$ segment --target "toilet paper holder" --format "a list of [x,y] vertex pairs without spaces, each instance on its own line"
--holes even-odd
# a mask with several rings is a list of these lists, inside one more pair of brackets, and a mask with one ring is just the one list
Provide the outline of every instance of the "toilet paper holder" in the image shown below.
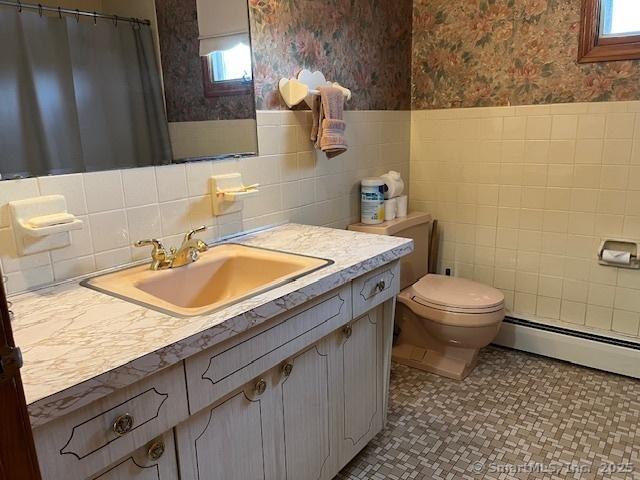
[[[637,242],[623,239],[607,239],[602,241],[598,250],[598,261],[600,265],[617,267],[619,268],[640,269],[640,260],[638,257],[639,245]],[[619,263],[608,260],[604,258],[604,251],[623,252],[630,254],[628,263]]]

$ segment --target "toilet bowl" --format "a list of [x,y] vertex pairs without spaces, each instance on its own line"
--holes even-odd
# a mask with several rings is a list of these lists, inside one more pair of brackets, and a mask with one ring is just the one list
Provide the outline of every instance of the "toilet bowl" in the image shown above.
[[466,279],[432,274],[428,274],[411,286],[403,290],[398,297],[398,305],[396,313],[396,322],[401,332],[393,352],[393,358],[400,363],[455,379],[464,379],[476,365],[479,350],[489,344],[496,336],[504,317],[504,296],[499,290]]
[[496,289],[468,279],[432,274],[427,274],[429,233],[431,218],[428,214],[413,212],[408,217],[377,225],[354,224],[349,226],[350,230],[412,238],[414,242],[414,252],[401,260],[401,284],[402,290],[397,299],[395,323],[400,332],[393,348],[393,361],[450,378],[462,380],[476,367],[479,350],[489,344],[497,335],[505,315],[503,293]]

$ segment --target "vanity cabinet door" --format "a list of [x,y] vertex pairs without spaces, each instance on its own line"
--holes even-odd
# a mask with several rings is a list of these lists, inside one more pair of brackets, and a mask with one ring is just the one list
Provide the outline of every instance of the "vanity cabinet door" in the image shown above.
[[198,413],[176,427],[176,431],[181,480],[281,480],[275,474],[275,462],[278,439],[274,438],[275,403],[278,399],[273,390],[274,372],[268,372],[227,396],[222,400]]
[[340,468],[350,461],[356,453],[360,451],[383,426],[383,395],[384,385],[383,370],[385,363],[383,352],[383,319],[384,305],[380,305],[356,319],[336,333],[338,371],[340,378],[338,383],[341,408],[339,408],[338,435],[338,449],[340,457]]
[[100,473],[92,477],[92,480],[176,480],[178,477],[178,470],[175,452],[173,430],[157,438],[146,445]]
[[332,389],[335,366],[334,362],[335,356],[331,355],[330,342],[323,340],[286,361],[281,368],[281,381],[275,389],[280,398],[281,414],[278,423],[283,441],[283,450],[280,463],[283,473],[278,478],[282,480],[330,480],[335,474],[337,465],[336,450],[334,444],[335,433],[334,410],[332,406],[337,397]]

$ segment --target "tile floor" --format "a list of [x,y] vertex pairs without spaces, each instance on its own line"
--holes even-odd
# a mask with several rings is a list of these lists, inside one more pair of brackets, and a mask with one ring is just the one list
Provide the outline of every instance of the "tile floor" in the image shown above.
[[640,479],[640,381],[508,349],[489,347],[483,351],[479,367],[462,383],[394,364],[392,370],[388,425],[334,480],[429,479]]

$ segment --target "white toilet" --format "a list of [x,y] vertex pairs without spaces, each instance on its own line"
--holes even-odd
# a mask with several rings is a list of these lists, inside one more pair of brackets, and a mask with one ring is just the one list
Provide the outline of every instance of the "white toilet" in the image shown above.
[[414,252],[401,260],[401,290],[396,308],[396,325],[400,330],[393,352],[393,359],[400,363],[458,380],[464,379],[475,367],[479,350],[489,344],[496,336],[505,315],[503,294],[498,289],[465,279],[427,273],[428,250],[431,222],[431,215],[414,211],[406,217],[376,225],[353,224],[349,226],[349,230],[410,238],[414,239]]

